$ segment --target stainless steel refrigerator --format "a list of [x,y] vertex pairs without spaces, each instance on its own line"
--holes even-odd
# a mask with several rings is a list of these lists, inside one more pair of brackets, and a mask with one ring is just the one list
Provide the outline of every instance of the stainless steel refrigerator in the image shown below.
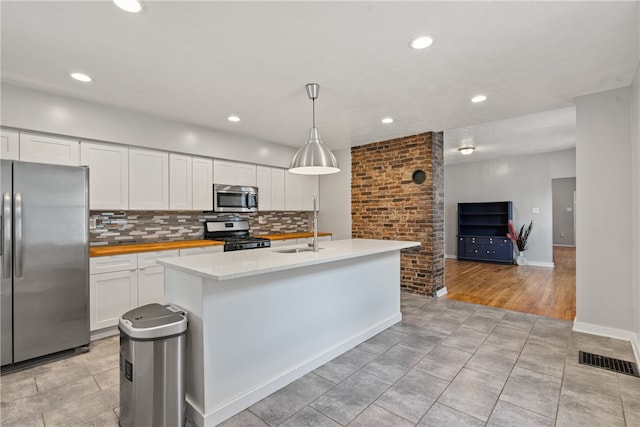
[[0,186],[2,198],[1,225],[1,312],[1,365],[5,367],[42,356],[89,345],[88,193],[89,168],[6,161],[0,163]]

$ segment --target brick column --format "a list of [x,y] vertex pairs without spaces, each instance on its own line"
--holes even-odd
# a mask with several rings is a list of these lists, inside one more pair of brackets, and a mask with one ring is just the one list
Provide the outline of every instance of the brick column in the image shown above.
[[[435,295],[436,291],[444,286],[444,187],[443,142],[442,133],[428,132],[422,134],[369,144],[352,148],[352,177],[351,182],[352,216],[352,238],[364,238],[421,241],[421,248],[403,251],[401,257],[401,287],[422,294]],[[424,171],[424,183],[415,183],[412,178],[416,171]]]

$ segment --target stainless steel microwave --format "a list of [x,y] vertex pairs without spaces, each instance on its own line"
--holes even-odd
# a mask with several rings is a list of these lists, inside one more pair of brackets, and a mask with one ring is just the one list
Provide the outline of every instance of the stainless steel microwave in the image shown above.
[[220,184],[213,184],[214,212],[258,212],[258,188],[250,186],[236,186]]

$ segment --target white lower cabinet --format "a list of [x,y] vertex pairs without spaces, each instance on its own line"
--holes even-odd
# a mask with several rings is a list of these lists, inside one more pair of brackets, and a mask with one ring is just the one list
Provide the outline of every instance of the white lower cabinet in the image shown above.
[[90,331],[117,325],[120,316],[129,310],[137,306],[138,293],[137,254],[127,254],[114,256],[90,258]]
[[137,306],[141,306],[146,304],[155,303],[164,304],[164,267],[155,262],[160,258],[175,257],[179,256],[179,250],[168,250],[166,251],[147,252],[138,254],[138,299]]
[[90,258],[90,330],[93,331],[109,327],[117,326],[120,316],[133,308],[150,303],[164,303],[164,267],[156,263],[157,259],[167,257],[174,257],[180,255],[178,250],[163,251]]

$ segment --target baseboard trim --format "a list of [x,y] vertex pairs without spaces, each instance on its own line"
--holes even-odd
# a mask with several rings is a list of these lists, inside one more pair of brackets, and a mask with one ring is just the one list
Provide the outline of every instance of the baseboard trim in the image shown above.
[[573,245],[556,244],[553,244],[554,247],[565,247],[574,248],[577,246]]
[[445,259],[457,259],[457,255],[446,254],[444,255]]
[[118,335],[119,333],[118,326],[113,326],[115,327],[110,327],[90,332],[90,341],[93,341],[105,338],[112,336]]
[[448,292],[447,288],[445,287],[441,288],[436,291],[436,297],[441,297],[447,294]]
[[637,365],[638,364],[640,364],[640,334],[635,332],[632,336],[631,342],[633,350],[635,355]]
[[573,327],[573,331],[586,333],[628,341],[631,343],[637,363],[640,360],[640,343],[637,335],[631,331],[614,328],[605,327],[603,326],[580,322],[574,320]]
[[529,261],[528,264],[530,266],[542,267],[551,268],[555,268],[555,266],[554,262],[545,262]]

